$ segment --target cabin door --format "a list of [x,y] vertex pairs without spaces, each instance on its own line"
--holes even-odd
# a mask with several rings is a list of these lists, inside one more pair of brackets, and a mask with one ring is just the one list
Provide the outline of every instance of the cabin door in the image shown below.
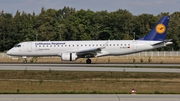
[[32,42],[27,42],[27,48],[28,52],[31,52],[32,50]]

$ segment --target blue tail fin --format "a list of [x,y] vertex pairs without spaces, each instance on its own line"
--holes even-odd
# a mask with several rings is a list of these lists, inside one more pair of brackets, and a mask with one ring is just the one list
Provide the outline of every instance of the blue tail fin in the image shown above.
[[145,36],[137,40],[151,40],[160,41],[164,41],[166,36],[167,28],[168,30],[168,25],[170,17],[171,16],[163,16],[151,31]]

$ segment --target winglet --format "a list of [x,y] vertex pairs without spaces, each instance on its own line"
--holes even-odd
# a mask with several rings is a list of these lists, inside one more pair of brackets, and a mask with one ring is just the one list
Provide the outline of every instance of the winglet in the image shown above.
[[163,16],[159,21],[149,33],[145,36],[137,40],[151,40],[160,41],[164,41],[166,36],[167,28],[168,30],[168,25],[170,17],[171,16]]

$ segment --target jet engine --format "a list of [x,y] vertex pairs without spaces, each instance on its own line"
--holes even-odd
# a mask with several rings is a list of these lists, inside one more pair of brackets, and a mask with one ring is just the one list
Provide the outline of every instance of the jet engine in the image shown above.
[[61,59],[64,61],[74,61],[79,57],[75,54],[77,53],[62,53],[61,55]]

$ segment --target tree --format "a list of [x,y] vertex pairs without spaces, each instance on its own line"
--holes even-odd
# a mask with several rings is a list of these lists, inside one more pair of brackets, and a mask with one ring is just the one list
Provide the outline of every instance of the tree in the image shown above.
[[14,17],[12,14],[1,12],[0,15],[0,51],[4,51],[10,49],[14,45],[20,42],[25,41],[35,41],[38,34],[38,40],[44,41],[51,40],[55,41],[62,40],[109,40],[107,39],[116,40],[132,40],[134,31],[136,34],[136,40],[146,35],[154,26],[161,17],[165,15],[170,15],[171,17],[167,34],[167,39],[173,39],[173,45],[163,48],[155,50],[180,50],[180,39],[179,41],[180,33],[180,12],[175,12],[171,15],[167,12],[163,12],[156,16],[149,14],[134,15],[127,10],[119,9],[117,11],[111,12],[103,11],[99,11],[95,12],[90,10],[75,10],[75,8],[66,7],[66,6],[59,10],[53,9],[46,9],[43,7],[40,14],[36,15],[35,13],[29,14],[22,12],[17,11]]

